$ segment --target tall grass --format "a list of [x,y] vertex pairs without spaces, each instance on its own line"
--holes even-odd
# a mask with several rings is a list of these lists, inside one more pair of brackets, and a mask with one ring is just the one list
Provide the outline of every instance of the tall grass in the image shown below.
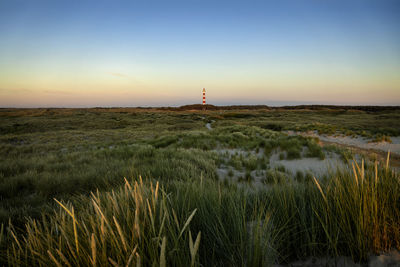
[[[88,194],[92,189],[107,190],[123,183],[123,176],[141,176],[164,181],[175,179],[197,179],[201,174],[205,177],[217,179],[216,164],[227,163],[239,170],[244,168],[250,171],[266,165],[255,157],[229,159],[211,154],[210,150],[218,148],[235,148],[251,151],[263,149],[266,156],[281,145],[288,148],[293,145],[297,146],[292,157],[299,157],[299,152],[306,143],[304,137],[288,137],[283,134],[253,126],[251,127],[232,124],[226,127],[215,127],[212,132],[206,130],[200,116],[195,114],[175,114],[112,109],[74,110],[49,110],[13,111],[8,118],[4,113],[1,127],[5,134],[0,137],[0,223],[6,223],[10,217],[15,225],[23,226],[26,216],[40,218],[42,210],[51,208],[54,203],[53,198],[68,200],[74,194]],[[193,125],[186,129],[183,124]]]
[[[376,165],[374,172],[372,168],[366,171],[364,168],[364,163],[360,166],[355,162],[352,166],[353,172],[352,176],[344,174],[335,179],[329,180],[322,188],[315,179],[323,199],[319,208],[314,210],[315,214],[323,227],[330,249],[336,253],[349,252],[352,257],[357,260],[365,260],[371,252],[377,252],[387,250],[393,247],[400,248],[400,183],[399,176],[393,173],[390,169],[386,167],[379,170]],[[335,216],[327,217],[326,214],[335,214]]]
[[74,265],[160,265],[187,266],[191,265],[238,266],[266,266],[278,262],[286,262],[311,256],[350,256],[356,261],[366,261],[371,253],[377,253],[395,248],[400,249],[400,177],[388,167],[376,164],[364,169],[364,164],[354,164],[326,179],[301,183],[288,179],[277,183],[269,184],[266,190],[248,191],[231,183],[224,184],[208,179],[198,179],[194,181],[180,180],[168,181],[164,186],[141,181],[130,183],[126,181],[124,186],[115,191],[92,194],[90,198],[82,196],[71,204],[58,202],[60,208],[39,220],[28,220],[24,229],[16,229],[10,224],[6,231],[0,231],[4,261],[13,266]]
[[250,210],[246,203],[245,193],[234,188],[223,188],[215,181],[199,181],[192,183],[176,181],[168,185],[168,194],[164,187],[140,180],[132,184],[127,181],[123,187],[115,191],[92,194],[90,198],[83,197],[73,205],[59,202],[60,208],[51,215],[45,216],[40,220],[28,220],[25,229],[19,231],[10,224],[8,228],[8,245],[3,256],[10,266],[41,266],[45,265],[70,266],[102,266],[106,265],[121,266],[147,266],[151,265],[170,266],[193,266],[206,263],[216,265],[264,265],[271,261],[271,237],[266,230],[269,226],[269,216],[260,210]]
[[271,201],[270,206],[272,210],[273,225],[280,225],[283,229],[276,249],[280,252],[282,262],[314,255],[350,256],[356,261],[366,261],[371,253],[378,253],[394,248],[400,249],[400,176],[387,167],[375,165],[365,169],[363,164],[354,163],[351,167],[323,180],[313,179],[314,183],[291,184],[290,180],[287,184],[272,187],[265,197]]
[[43,217],[41,221],[31,220],[27,222],[24,235],[20,237],[16,231],[10,224],[9,231],[12,242],[7,251],[7,260],[10,265],[19,266],[43,265],[70,266],[103,266],[107,265],[120,266],[136,266],[157,264],[161,266],[172,265],[195,265],[198,245],[201,239],[200,233],[194,233],[197,241],[193,244],[189,230],[189,226],[196,213],[196,209],[189,211],[184,218],[177,216],[168,196],[159,185],[145,184],[141,181],[132,184],[126,181],[125,185],[118,190],[107,193],[96,193],[75,209],[74,205],[57,202],[60,206],[59,210],[49,217]]
[[273,243],[275,238],[272,230],[271,217],[268,211],[268,203],[254,195],[249,194],[246,190],[233,184],[224,185],[216,182],[204,179],[199,182],[188,183],[183,181],[178,181],[170,184],[168,188],[175,197],[175,204],[176,210],[180,211],[191,210],[195,208],[197,212],[191,224],[190,228],[196,232],[202,231],[202,239],[199,252],[200,262],[205,266],[267,266],[273,262],[275,256],[275,252]]

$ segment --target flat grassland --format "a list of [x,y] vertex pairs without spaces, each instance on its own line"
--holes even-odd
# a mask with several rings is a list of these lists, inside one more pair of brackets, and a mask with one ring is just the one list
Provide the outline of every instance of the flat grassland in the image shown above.
[[[264,266],[287,263],[312,257],[328,257],[349,256],[353,262],[367,262],[371,255],[400,248],[400,176],[389,164],[399,162],[399,155],[395,153],[386,158],[386,152],[325,143],[314,135],[342,135],[361,138],[373,142],[395,143],[400,133],[400,108],[365,109],[359,108],[305,107],[294,109],[258,107],[213,108],[203,111],[197,105],[180,108],[151,109],[144,108],[40,109],[0,109],[0,263],[11,265],[60,265],[74,266],[83,265],[146,266],[154,264],[164,266]],[[325,163],[330,161],[337,165],[322,172],[292,168],[308,162]],[[301,133],[314,133],[313,138],[293,133]]]

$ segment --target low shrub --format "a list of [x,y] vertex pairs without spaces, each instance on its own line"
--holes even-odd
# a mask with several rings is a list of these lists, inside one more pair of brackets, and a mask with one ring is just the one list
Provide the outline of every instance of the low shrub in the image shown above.
[[291,160],[293,159],[297,159],[301,158],[301,151],[300,149],[296,147],[292,147],[287,150],[287,159]]

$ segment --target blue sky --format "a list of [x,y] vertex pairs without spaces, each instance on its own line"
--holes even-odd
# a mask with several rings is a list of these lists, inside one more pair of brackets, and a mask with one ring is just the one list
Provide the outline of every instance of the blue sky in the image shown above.
[[34,107],[41,106],[159,106],[201,103],[201,88],[207,87],[207,99],[210,104],[284,104],[307,103],[338,104],[381,104],[400,105],[400,2],[387,0],[333,1],[302,0],[294,1],[79,1],[36,1],[0,0],[0,106]]

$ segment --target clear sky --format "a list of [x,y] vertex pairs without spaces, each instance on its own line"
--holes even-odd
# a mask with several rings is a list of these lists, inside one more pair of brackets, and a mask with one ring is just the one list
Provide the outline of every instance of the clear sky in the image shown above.
[[0,0],[0,107],[79,107],[102,106],[164,106],[201,103],[202,87],[206,87],[208,104],[261,104],[276,105],[313,103],[330,104],[357,104],[400,105],[400,0],[332,0],[220,1],[216,0],[156,1],[151,0],[133,1],[15,0]]

